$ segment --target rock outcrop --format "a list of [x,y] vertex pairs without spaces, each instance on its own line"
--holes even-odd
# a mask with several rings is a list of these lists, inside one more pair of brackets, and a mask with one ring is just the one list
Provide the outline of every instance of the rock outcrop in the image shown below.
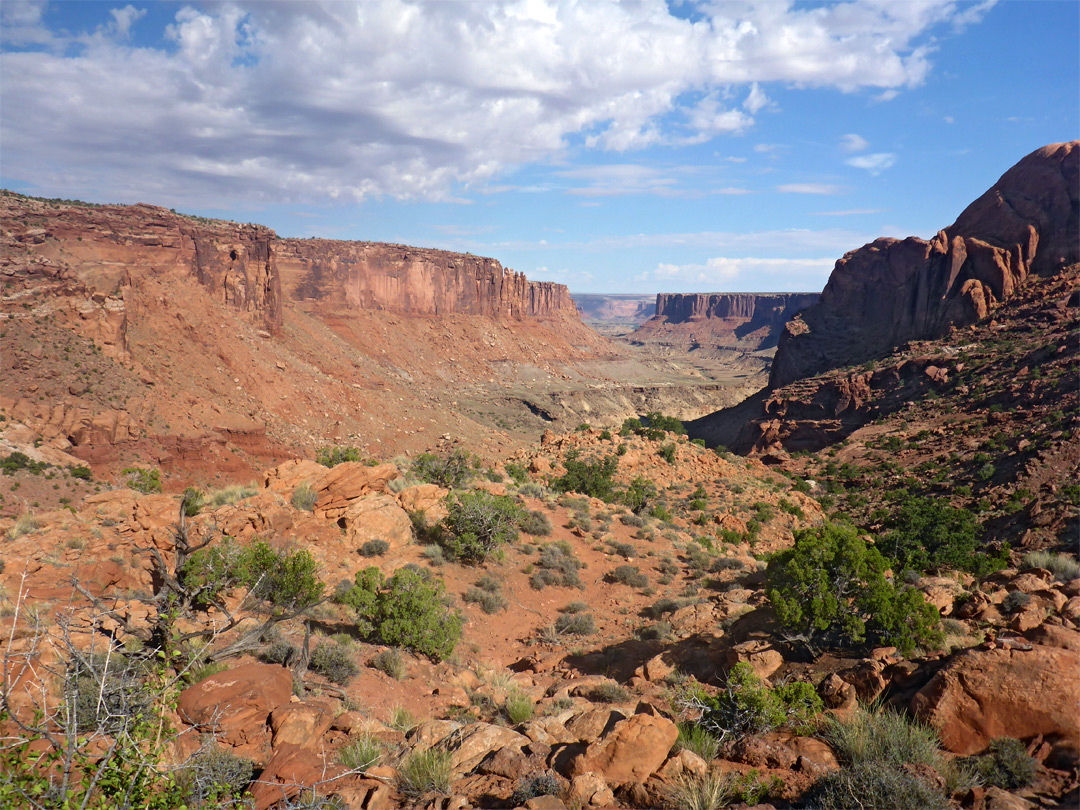
[[781,336],[770,374],[770,387],[774,388],[834,367],[864,362],[910,340],[935,338],[952,326],[971,323],[987,316],[994,306],[1007,301],[1030,274],[1050,275],[1080,260],[1080,142],[1047,145],[1022,159],[971,205],[950,226],[928,241],[913,236],[902,240],[882,238],[845,255],[837,263],[819,301],[788,323]]
[[282,325],[284,305],[288,299],[334,311],[380,310],[409,315],[467,314],[509,318],[575,316],[577,311],[564,285],[530,281],[490,258],[389,244],[315,239],[280,239],[274,231],[262,226],[184,216],[160,207],[74,204],[58,206],[6,192],[0,196],[5,248],[0,272],[11,287],[71,300],[71,318],[87,334],[122,358],[126,353],[128,290],[159,277],[186,276],[196,281],[211,296],[271,332]]
[[659,341],[670,343],[681,342],[686,344],[736,347],[751,351],[775,347],[786,322],[799,312],[815,303],[819,297],[817,293],[783,293],[771,294],[749,293],[661,293],[656,296],[656,315],[634,332],[634,339],[644,342]]

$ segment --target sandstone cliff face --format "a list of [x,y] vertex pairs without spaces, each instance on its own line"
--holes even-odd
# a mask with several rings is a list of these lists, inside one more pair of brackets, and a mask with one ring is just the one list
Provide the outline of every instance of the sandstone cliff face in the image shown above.
[[971,323],[986,316],[993,307],[1008,300],[1029,274],[1050,275],[1080,259],[1080,199],[1080,141],[1046,146],[1023,158],[959,216],[955,223],[928,241],[913,237],[902,240],[882,238],[845,255],[837,263],[819,302],[788,323],[780,339],[770,376],[770,387],[777,387],[830,368],[862,362],[907,341],[941,336],[950,326]]
[[708,318],[741,321],[745,322],[753,328],[781,326],[798,312],[816,302],[820,296],[815,293],[784,293],[780,294],[726,293],[671,294],[660,293],[656,300],[657,318],[665,319],[670,323],[704,320]]
[[127,332],[132,289],[158,279],[191,278],[219,303],[270,332],[281,326],[286,300],[315,301],[334,310],[386,310],[406,315],[464,314],[514,318],[577,315],[565,285],[533,282],[490,259],[441,251],[365,242],[282,239],[266,227],[181,216],[162,208],[147,205],[123,206],[58,205],[5,193],[0,198],[3,225],[0,273],[18,294],[66,302],[71,322],[118,360],[127,361]]
[[505,268],[493,259],[438,250],[365,242],[287,239],[278,241],[275,247],[277,264],[286,298],[338,311],[358,310],[383,310],[409,315],[464,314],[514,318],[577,315],[566,286],[549,282],[529,282],[524,275]]
[[775,346],[783,327],[795,314],[816,302],[819,296],[815,293],[788,293],[770,294],[748,293],[693,293],[689,294],[661,293],[656,296],[656,315],[635,332],[634,338],[644,341],[680,342],[687,344],[737,347],[752,351]]

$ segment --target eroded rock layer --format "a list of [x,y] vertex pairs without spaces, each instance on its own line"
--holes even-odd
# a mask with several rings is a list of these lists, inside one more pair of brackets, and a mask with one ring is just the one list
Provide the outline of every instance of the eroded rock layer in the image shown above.
[[996,184],[964,210],[955,223],[928,241],[914,237],[903,239],[881,238],[846,255],[837,262],[819,302],[789,322],[782,333],[770,374],[770,387],[778,387],[825,370],[868,360],[910,340],[938,337],[950,326],[971,323],[986,317],[994,306],[1009,300],[1029,274],[1050,275],[1080,260],[1080,142],[1047,145],[1028,155],[1003,175]]

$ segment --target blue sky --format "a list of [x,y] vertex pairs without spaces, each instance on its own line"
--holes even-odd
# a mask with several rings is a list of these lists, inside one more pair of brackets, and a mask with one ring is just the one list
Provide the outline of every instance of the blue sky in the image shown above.
[[282,235],[398,242],[489,255],[535,279],[560,281],[581,292],[738,291],[819,291],[837,257],[878,236],[931,236],[1024,155],[1043,144],[1080,138],[1080,3],[919,0],[827,3],[514,0],[510,2],[365,2],[105,3],[5,1],[0,7],[0,184],[25,193],[106,202],[147,202],[191,213],[266,224]]

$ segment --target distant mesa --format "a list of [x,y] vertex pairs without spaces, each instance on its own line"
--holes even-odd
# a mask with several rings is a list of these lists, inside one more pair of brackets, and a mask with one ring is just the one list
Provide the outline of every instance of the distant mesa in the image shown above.
[[955,222],[928,241],[913,236],[902,240],[883,237],[845,255],[837,263],[819,300],[784,327],[771,370],[770,387],[774,388],[832,368],[864,362],[910,340],[935,338],[952,326],[970,324],[987,316],[995,306],[1007,301],[1030,274],[1051,275],[1080,259],[1078,188],[1080,184],[1080,141],[1045,146],[1026,156],[961,213]]
[[571,296],[583,319],[595,321],[621,321],[644,322],[656,313],[656,300],[654,295],[620,294],[598,294],[572,293]]

